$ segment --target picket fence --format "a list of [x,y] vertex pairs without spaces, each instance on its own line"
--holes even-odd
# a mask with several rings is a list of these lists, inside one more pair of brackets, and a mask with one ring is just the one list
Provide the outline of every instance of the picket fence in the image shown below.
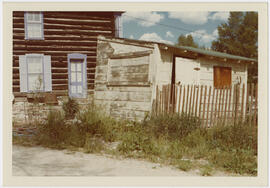
[[164,113],[184,113],[201,118],[202,126],[212,126],[218,124],[234,123],[241,121],[251,125],[257,125],[258,113],[258,88],[257,84],[251,83],[249,84],[237,84],[230,87],[226,87],[214,88],[210,86],[198,85],[164,85],[160,87],[156,86],[156,99],[153,108],[153,112],[157,115]]

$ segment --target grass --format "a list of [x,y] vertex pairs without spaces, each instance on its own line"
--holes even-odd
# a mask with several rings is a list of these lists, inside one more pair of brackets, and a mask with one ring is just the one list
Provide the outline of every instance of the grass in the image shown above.
[[[184,114],[165,114],[158,116],[153,116],[147,117],[141,122],[136,122],[121,120],[116,120],[108,116],[98,107],[93,104],[87,110],[76,113],[73,120],[70,120],[70,116],[67,118],[64,112],[50,112],[46,122],[39,125],[37,136],[33,138],[37,144],[60,149],[69,148],[83,148],[84,152],[89,153],[106,153],[119,156],[148,159],[147,160],[163,164],[172,165],[181,170],[186,171],[196,168],[200,168],[200,173],[203,177],[212,175],[215,169],[219,169],[234,173],[246,175],[257,175],[257,127],[247,125],[244,123],[237,123],[233,125],[217,125],[211,128],[201,128],[199,119],[195,117]],[[106,148],[106,143],[116,142],[120,143],[114,149]],[[196,160],[206,160],[208,164],[197,164]],[[20,143],[19,138],[14,138],[14,143]]]

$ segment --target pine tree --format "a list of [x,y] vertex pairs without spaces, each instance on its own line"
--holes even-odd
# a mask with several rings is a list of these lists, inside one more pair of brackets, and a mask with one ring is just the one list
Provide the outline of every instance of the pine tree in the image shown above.
[[176,45],[184,46],[188,46],[197,48],[198,46],[193,39],[192,35],[186,35],[188,36],[180,35],[178,39],[178,44]]
[[[258,57],[258,12],[231,12],[227,22],[218,26],[218,31],[219,37],[214,41],[212,43],[211,49],[213,50],[241,56],[257,59]],[[251,66],[249,66],[248,72],[248,82],[252,82],[257,81],[258,70],[258,66],[259,65],[255,64]]]

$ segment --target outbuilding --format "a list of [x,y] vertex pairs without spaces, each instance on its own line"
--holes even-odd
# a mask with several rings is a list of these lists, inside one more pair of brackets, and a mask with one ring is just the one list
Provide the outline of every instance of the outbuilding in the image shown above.
[[95,82],[94,97],[95,103],[103,105],[108,114],[116,118],[135,119],[139,120],[144,118],[146,114],[152,111],[153,105],[156,98],[156,88],[167,84],[192,85],[199,85],[210,86],[214,88],[231,87],[236,84],[240,85],[247,84],[248,68],[249,64],[254,64],[256,60],[248,58],[207,50],[183,46],[176,46],[162,43],[128,39],[99,36],[97,44],[97,60],[95,76]]

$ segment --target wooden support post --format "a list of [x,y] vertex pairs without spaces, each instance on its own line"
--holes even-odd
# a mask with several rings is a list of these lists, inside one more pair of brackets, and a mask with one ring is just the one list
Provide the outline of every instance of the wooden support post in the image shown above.
[[241,98],[242,96],[241,105],[241,122],[243,122],[244,116],[244,105],[245,91],[245,84],[243,84],[242,89],[242,93]]

